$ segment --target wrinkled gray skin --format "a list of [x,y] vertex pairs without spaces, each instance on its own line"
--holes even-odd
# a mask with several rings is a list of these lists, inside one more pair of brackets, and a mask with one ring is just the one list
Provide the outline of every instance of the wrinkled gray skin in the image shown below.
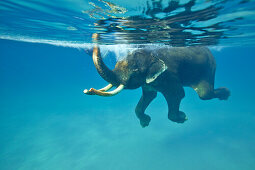
[[214,83],[216,64],[215,59],[207,47],[182,47],[166,48],[161,48],[152,50],[146,49],[139,49],[134,51],[130,54],[124,60],[117,62],[114,70],[110,73],[102,74],[102,72],[109,72],[109,69],[105,68],[101,56],[97,57],[100,65],[96,67],[101,76],[110,83],[116,86],[120,84],[124,84],[126,89],[135,89],[141,87],[143,93],[135,109],[136,114],[140,121],[141,126],[144,127],[148,126],[151,119],[148,115],[144,113],[146,109],[153,99],[157,96],[157,92],[161,92],[167,101],[168,107],[168,118],[172,121],[179,123],[182,123],[187,120],[185,113],[179,110],[180,102],[184,98],[185,94],[183,87],[185,86],[192,87],[197,93],[202,100],[209,100],[215,98],[222,100],[228,99],[230,92],[227,88],[221,87],[223,88],[214,89]]

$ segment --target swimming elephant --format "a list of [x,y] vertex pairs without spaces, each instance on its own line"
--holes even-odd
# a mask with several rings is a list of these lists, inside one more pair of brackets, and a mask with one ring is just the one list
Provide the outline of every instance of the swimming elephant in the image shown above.
[[[123,89],[134,89],[142,87],[142,95],[135,109],[136,114],[140,121],[141,126],[144,127],[148,126],[151,119],[148,115],[144,113],[147,107],[156,96],[157,92],[161,92],[167,101],[168,107],[168,118],[172,121],[179,123],[184,123],[187,119],[185,112],[179,111],[180,101],[185,97],[184,86],[192,87],[197,93],[202,100],[207,100],[215,98],[222,100],[227,100],[230,95],[230,91],[224,87],[214,89],[214,83],[216,64],[215,59],[207,47],[164,47],[151,50],[145,48],[136,50],[131,53],[129,53],[125,59],[117,62],[114,69],[110,70],[104,63],[101,57],[99,48],[96,44],[93,50],[93,60],[96,68],[101,77],[111,84],[98,90],[92,88],[89,90],[84,90],[84,93],[89,95],[112,96],[117,94]],[[114,86],[118,87],[115,90],[108,92]]]

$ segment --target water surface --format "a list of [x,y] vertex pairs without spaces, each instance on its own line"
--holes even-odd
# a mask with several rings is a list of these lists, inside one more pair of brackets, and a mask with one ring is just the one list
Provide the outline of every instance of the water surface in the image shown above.
[[248,45],[254,45],[254,32],[255,4],[254,0],[150,0],[113,0],[109,1],[101,0],[55,0],[51,1],[35,0],[22,0],[18,1],[8,0],[2,0],[0,3],[0,16],[1,20],[0,25],[0,38],[5,39],[11,39],[37,42],[60,43],[80,45],[92,42],[91,35],[96,32],[101,35],[97,43],[106,44],[145,44],[149,43],[168,44],[175,46],[206,45],[229,45],[233,46]]

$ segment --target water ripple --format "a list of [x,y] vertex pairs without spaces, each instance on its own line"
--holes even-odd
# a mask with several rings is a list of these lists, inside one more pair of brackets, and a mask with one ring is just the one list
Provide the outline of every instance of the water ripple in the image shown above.
[[121,0],[110,0],[106,1],[102,0],[60,0],[49,1],[37,0],[22,0],[18,1],[10,0],[2,0],[0,3],[0,39],[17,39],[24,40],[27,36],[26,40],[32,39],[69,42],[75,44],[92,43],[91,34],[98,33],[101,37],[95,42],[102,44],[141,44],[154,43],[175,46],[210,45],[232,46],[235,45],[239,46],[246,45],[254,46],[255,12],[255,5],[254,0],[238,0],[234,1],[230,0],[142,0],[138,1],[132,0],[127,1]]

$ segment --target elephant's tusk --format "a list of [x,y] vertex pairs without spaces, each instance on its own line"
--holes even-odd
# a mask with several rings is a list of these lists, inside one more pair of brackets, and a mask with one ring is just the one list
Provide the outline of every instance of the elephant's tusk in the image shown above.
[[[99,91],[104,92],[109,90],[114,86],[112,84],[108,84],[108,85],[103,88],[102,88],[98,90],[96,91]],[[85,89],[84,92],[86,94],[91,95],[95,95],[94,92],[93,94],[91,89],[89,90]],[[95,90],[95,89],[94,88],[94,90]]]
[[122,90],[124,89],[124,84],[123,86],[122,84],[118,86],[115,90],[108,92],[106,92],[94,89],[95,88],[91,88],[90,90],[85,89],[84,92],[85,94],[92,95],[96,95],[103,96],[107,97],[116,95],[117,94]]
[[103,88],[102,88],[98,90],[104,92],[109,90],[114,86],[112,84],[109,84]]

